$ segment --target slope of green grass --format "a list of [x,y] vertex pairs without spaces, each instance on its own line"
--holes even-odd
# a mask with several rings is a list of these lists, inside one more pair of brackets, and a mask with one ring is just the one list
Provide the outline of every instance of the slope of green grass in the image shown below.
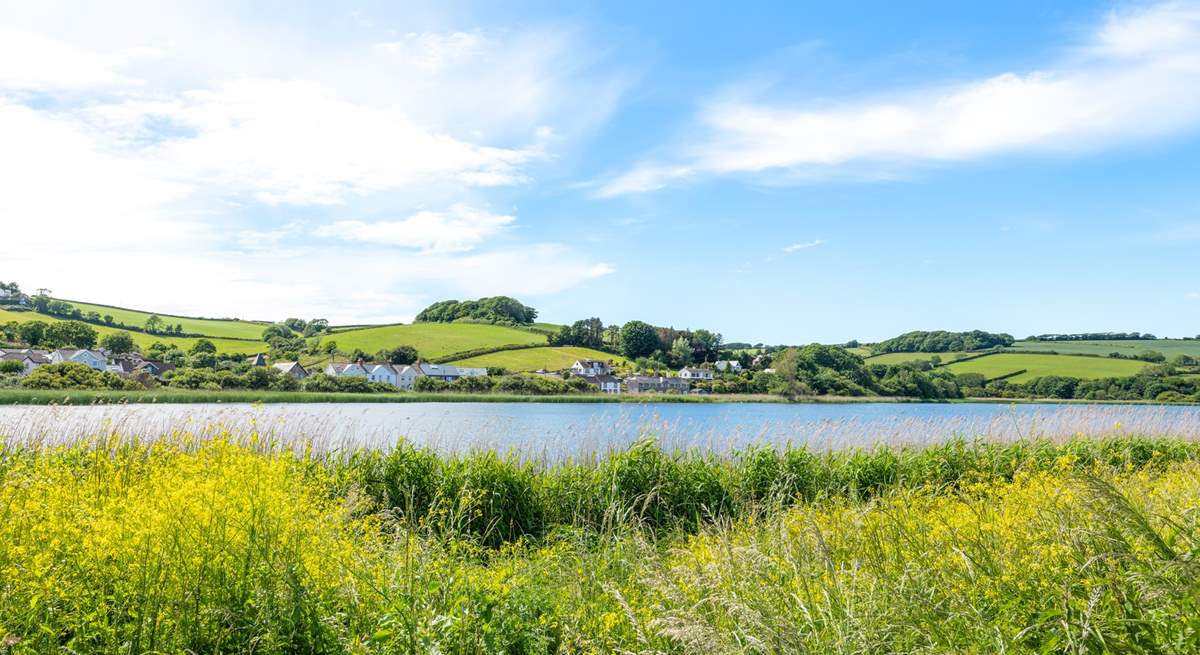
[[1144,362],[1120,359],[1071,355],[1050,355],[1007,353],[1000,353],[948,365],[944,368],[956,374],[967,373],[980,373],[991,379],[1022,370],[1026,372],[1008,379],[1014,382],[1025,382],[1035,378],[1054,375],[1090,379],[1133,376],[1149,364]]
[[1135,356],[1146,351],[1155,351],[1163,354],[1169,359],[1181,354],[1200,356],[1200,340],[1159,339],[1157,340],[1106,340],[1084,341],[1017,341],[1011,348],[1015,350],[1048,351],[1069,354],[1083,354],[1106,355],[1116,351],[1126,356]]
[[478,367],[496,367],[518,372],[542,369],[553,371],[569,368],[577,359],[594,359],[604,361],[613,360],[618,366],[629,363],[623,357],[588,348],[576,347],[543,347],[497,352],[452,362],[456,365]]
[[414,346],[423,358],[435,358],[476,349],[510,345],[547,343],[545,335],[523,330],[494,325],[447,323],[419,323],[407,325],[388,325],[343,331],[324,337],[323,343],[331,340],[336,342],[339,349],[346,352],[359,349],[372,354],[380,349],[406,345]]
[[[157,315],[170,325],[182,324],[184,332],[216,337],[259,340],[263,331],[270,323],[266,322],[193,318],[160,313]],[[104,305],[86,303],[70,300],[64,300],[85,313],[94,311],[102,316],[109,315],[114,316],[114,321],[141,328],[153,313]]]
[[[155,342],[174,344],[185,350],[190,349],[199,338],[152,335],[132,331],[128,331],[139,348],[145,349]],[[261,342],[215,338],[210,338],[219,351],[225,353],[244,353],[249,354],[267,351],[267,345]],[[63,320],[35,312],[14,312],[0,308],[0,323],[15,321],[20,323],[39,320],[49,323]],[[88,324],[92,326],[101,338],[108,334],[124,331],[118,328]]]

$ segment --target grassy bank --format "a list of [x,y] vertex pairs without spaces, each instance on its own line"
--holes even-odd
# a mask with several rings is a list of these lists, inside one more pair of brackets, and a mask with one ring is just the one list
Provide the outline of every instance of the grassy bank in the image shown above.
[[839,452],[749,450],[726,457],[664,452],[646,442],[623,452],[559,464],[516,463],[486,452],[447,458],[403,446],[392,451],[320,454],[262,443],[249,435],[196,443],[173,438],[138,444],[109,439],[63,447],[8,444],[0,449],[0,648],[6,652],[453,653],[653,652],[976,653],[1193,652],[1199,640],[1197,563],[1200,552],[1200,450],[1195,443],[1158,439],[1016,443],[958,442],[920,450],[891,449]]

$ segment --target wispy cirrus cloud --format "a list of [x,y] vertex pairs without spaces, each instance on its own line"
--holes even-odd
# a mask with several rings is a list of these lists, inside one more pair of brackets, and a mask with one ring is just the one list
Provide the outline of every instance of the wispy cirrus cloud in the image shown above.
[[1200,3],[1179,1],[1109,14],[1084,42],[1065,48],[1059,60],[1040,70],[1003,73],[968,82],[920,88],[896,89],[866,99],[811,103],[733,97],[710,102],[700,111],[698,128],[673,159],[644,161],[601,185],[594,194],[603,197],[656,190],[688,178],[728,175],[783,181],[843,175],[890,178],[916,167],[966,161],[1015,152],[1062,153],[1085,152],[1188,130],[1200,124]]
[[802,250],[813,248],[824,244],[825,240],[817,239],[812,241],[792,243],[782,248],[782,252],[790,254]]
[[340,221],[319,228],[314,232],[315,236],[336,238],[346,241],[413,248],[428,252],[446,253],[472,250],[509,226],[517,219],[511,215],[501,215],[459,203],[444,211],[423,210],[401,220],[368,222],[353,220]]

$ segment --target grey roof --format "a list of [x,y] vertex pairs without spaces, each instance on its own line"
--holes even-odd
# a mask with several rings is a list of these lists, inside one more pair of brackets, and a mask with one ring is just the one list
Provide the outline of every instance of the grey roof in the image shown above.
[[273,365],[273,368],[282,372],[289,373],[298,368],[301,371],[307,373],[303,366],[298,362],[278,362]]

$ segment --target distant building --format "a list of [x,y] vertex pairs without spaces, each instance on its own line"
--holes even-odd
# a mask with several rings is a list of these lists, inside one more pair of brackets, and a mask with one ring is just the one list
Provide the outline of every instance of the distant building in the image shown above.
[[81,363],[99,371],[104,371],[107,369],[108,359],[103,352],[86,349],[58,349],[49,354],[50,363],[57,363],[72,362]]
[[310,376],[308,372],[299,362],[280,362],[273,365],[273,368],[282,374],[290,376],[298,380],[302,380]]
[[462,377],[479,377],[487,375],[487,368],[458,367],[450,364],[437,364],[419,363],[417,365],[420,375],[428,376],[432,378],[450,382]]
[[23,377],[31,373],[33,370],[42,365],[51,363],[49,355],[42,351],[25,349],[21,350],[0,350],[0,361],[17,361],[22,363],[24,367],[22,371],[17,373],[18,377]]
[[714,363],[715,369],[722,372],[740,373],[743,369],[743,368],[740,362],[736,360],[720,360]]
[[710,381],[714,379],[714,372],[710,369],[696,368],[690,367],[686,367],[679,370],[678,378],[691,381]]
[[572,374],[584,377],[591,377],[607,375],[611,373],[611,368],[608,363],[600,360],[582,359],[574,362],[571,368]]
[[609,375],[599,375],[597,376],[579,376],[590,384],[597,387],[601,393],[614,394],[620,394],[622,390],[622,379]]
[[690,384],[688,380],[676,377],[656,376],[631,376],[624,380],[626,388],[630,394],[649,393],[664,393],[670,391],[685,393],[690,390]]
[[260,353],[246,358],[251,367],[267,367],[267,360],[264,354]]

